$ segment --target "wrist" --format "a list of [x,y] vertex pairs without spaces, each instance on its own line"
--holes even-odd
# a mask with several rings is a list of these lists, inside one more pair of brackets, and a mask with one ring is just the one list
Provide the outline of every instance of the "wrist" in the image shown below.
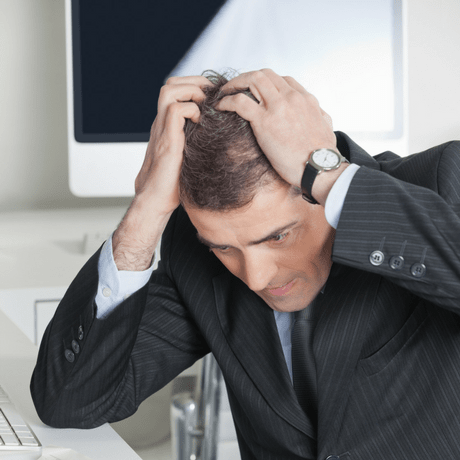
[[301,180],[302,195],[305,200],[312,204],[320,204],[324,206],[329,192],[335,182],[346,167],[348,160],[340,154],[336,148],[332,149],[321,148],[316,150],[311,153],[305,165]]
[[349,167],[349,163],[342,163],[338,169],[330,171],[325,171],[317,175],[316,179],[313,185],[312,191],[312,195],[320,205],[324,207],[328,196],[333,186],[345,169]]
[[137,271],[141,271],[147,269],[150,265],[156,248],[172,212],[167,213],[157,212],[153,203],[149,203],[139,200],[135,197],[130,207],[113,236],[112,243],[114,260],[117,266],[118,270]]

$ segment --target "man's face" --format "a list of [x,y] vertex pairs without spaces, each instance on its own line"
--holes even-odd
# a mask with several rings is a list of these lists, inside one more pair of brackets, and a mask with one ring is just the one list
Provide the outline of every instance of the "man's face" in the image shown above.
[[259,191],[248,207],[224,213],[185,207],[193,224],[198,231],[198,238],[209,247],[231,273],[239,278],[274,310],[288,312],[303,309],[315,298],[327,280],[332,265],[331,256],[333,240],[336,231],[326,221],[323,207],[310,205],[299,195],[294,197],[288,186],[275,182]]

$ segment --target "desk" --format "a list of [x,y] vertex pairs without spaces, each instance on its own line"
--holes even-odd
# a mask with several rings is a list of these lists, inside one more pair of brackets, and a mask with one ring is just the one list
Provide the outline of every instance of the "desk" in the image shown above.
[[[43,425],[39,422],[30,398],[28,387],[38,351],[29,341],[40,340],[39,323],[47,324],[54,312],[49,312],[49,318],[42,311],[39,316],[33,306],[40,302],[41,307],[50,298],[57,307],[57,299],[61,298],[70,283],[95,250],[84,251],[84,235],[108,235],[115,229],[125,212],[125,207],[106,208],[42,210],[0,213],[0,380],[25,417],[33,422],[32,427],[44,444],[55,444],[72,447],[71,440],[57,437],[76,430],[62,430],[42,433]],[[144,460],[171,460],[171,441],[166,439],[169,433],[169,412],[171,384],[142,404],[140,410],[127,420],[114,424],[115,428],[139,454]],[[107,426],[94,431],[86,431],[80,436],[78,446],[88,443],[92,453],[99,444],[103,452],[112,452],[111,460],[139,458],[121,454],[121,450],[117,447],[110,450],[103,443],[117,433]],[[29,337],[28,346],[22,344],[23,354],[18,350],[21,362],[31,361],[24,365],[14,365],[13,344],[18,338],[15,333],[6,332],[8,338],[4,337],[4,328],[9,329],[10,321],[5,318],[4,313]],[[182,375],[196,375],[199,371],[198,363]],[[20,407],[18,403],[22,394],[27,394],[25,408]],[[98,458],[94,452],[90,459],[109,458],[109,454]],[[16,398],[16,382],[20,383],[19,394]],[[73,449],[85,453],[82,447]],[[39,425],[35,431],[35,422]],[[6,366],[8,360],[13,362]]]
[[[4,313],[0,310],[0,382],[40,440],[43,446],[52,445],[71,448],[87,456],[93,460],[112,460],[116,459],[131,460],[140,460],[140,458],[108,424],[92,430],[62,429],[54,429],[46,426],[40,421],[33,405],[29,389],[30,380],[36,359],[38,350]],[[9,456],[5,453],[0,453],[2,460],[8,458],[26,460],[39,458],[40,454],[33,454],[29,455],[23,452]]]
[[[45,301],[54,300],[54,308],[78,272],[102,242],[116,227],[126,210],[120,207],[67,210],[40,210],[0,213],[0,307],[20,328],[33,342],[39,343],[41,336],[38,330],[34,306],[38,300],[41,307],[51,303]],[[100,235],[100,240],[85,252],[84,238],[89,235]],[[55,311],[46,306],[39,316],[44,319],[38,323],[48,323]]]
[[[34,303],[48,299],[60,299],[75,276],[92,254],[83,252],[85,234],[107,235],[115,229],[126,210],[120,207],[106,208],[12,212],[0,213],[0,380],[44,445],[52,444],[71,448],[84,454],[93,460],[109,458],[113,460],[140,459],[132,452],[122,455],[123,449],[118,447],[121,439],[116,431],[135,449],[144,460],[171,460],[171,440],[167,438],[169,431],[169,410],[172,385],[166,387],[143,403],[138,412],[128,419],[114,424],[115,431],[109,425],[90,431],[68,430],[53,430],[43,426],[36,415],[29,392],[30,377],[36,360],[37,350],[30,342],[41,337],[37,328],[39,316],[34,311]],[[225,414],[226,426],[231,427],[231,433],[224,436],[225,441],[231,439],[237,452],[236,440],[229,406]],[[199,362],[180,375],[196,376],[199,372],[200,366]],[[12,321],[28,336],[29,340],[17,330]],[[42,322],[47,324],[54,311]],[[22,395],[26,395],[25,404],[21,403]],[[226,458],[237,459],[237,454]]]

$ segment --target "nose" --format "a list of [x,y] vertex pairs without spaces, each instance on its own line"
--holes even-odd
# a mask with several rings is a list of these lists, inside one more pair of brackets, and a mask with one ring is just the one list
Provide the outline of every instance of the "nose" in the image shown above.
[[263,252],[255,252],[247,252],[244,256],[243,269],[241,278],[250,289],[254,291],[260,291],[267,287],[271,280],[275,278],[278,269],[276,263],[273,259],[273,257],[268,254],[263,255]]

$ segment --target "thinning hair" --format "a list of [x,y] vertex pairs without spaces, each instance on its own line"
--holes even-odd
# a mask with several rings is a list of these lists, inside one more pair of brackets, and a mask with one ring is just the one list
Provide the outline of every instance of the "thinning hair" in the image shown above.
[[187,119],[184,127],[185,135],[184,157],[180,177],[180,202],[191,207],[222,212],[243,208],[252,201],[259,189],[275,181],[287,184],[274,169],[258,145],[250,124],[236,113],[216,110],[215,106],[225,95],[243,93],[255,100],[254,96],[246,89],[223,93],[222,88],[228,81],[228,74],[222,75],[212,71],[208,71],[203,74],[214,84],[203,89],[207,97],[199,104],[201,115],[197,124]]

